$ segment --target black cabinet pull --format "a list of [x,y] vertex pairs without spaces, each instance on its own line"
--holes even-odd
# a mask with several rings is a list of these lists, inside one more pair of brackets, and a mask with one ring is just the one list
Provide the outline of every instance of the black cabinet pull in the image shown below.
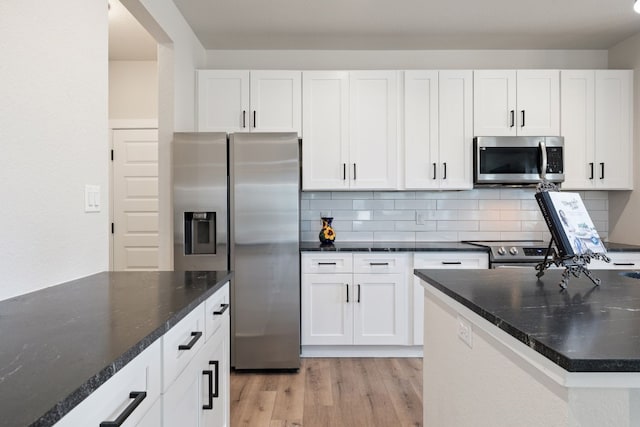
[[589,163],[590,169],[590,175],[589,179],[593,179],[594,177],[594,163],[592,162]]
[[460,265],[463,263],[460,261],[442,261],[441,263],[444,265]]
[[443,179],[447,179],[447,164],[445,161],[443,164],[444,173],[443,175]]
[[242,127],[245,128],[246,128],[246,110],[243,110],[242,113]]
[[435,181],[436,177],[436,170],[437,166],[436,163],[433,163],[433,178]]
[[318,265],[337,265],[337,263],[335,262],[318,262]]
[[202,336],[202,332],[197,331],[199,332],[191,332],[192,339],[188,344],[184,345],[179,345],[178,348],[180,350],[190,350],[195,344]]
[[601,169],[601,174],[600,179],[604,179],[605,175],[604,177],[605,173],[604,175],[605,166],[604,162],[602,162],[600,163]]
[[359,283],[357,286],[358,293],[357,291],[357,303],[360,303],[361,297],[361,289],[360,289],[361,287]]
[[389,262],[369,262],[370,266],[388,266],[389,264]]
[[613,265],[618,266],[633,266],[636,264],[631,262],[624,263],[620,263],[614,262]]
[[354,163],[353,166],[353,178],[355,182],[356,179],[356,163]]
[[515,110],[510,110],[510,126],[512,129],[515,125]]
[[349,303],[349,285],[347,284],[345,284],[346,290],[346,303]]
[[256,128],[257,127],[256,116],[256,110],[254,110],[253,113],[253,120],[254,126],[252,127]]
[[100,423],[100,427],[118,427],[122,425],[126,420],[142,402],[146,398],[147,394],[146,392],[132,392],[128,395],[130,399],[134,399],[123,411],[114,421],[104,421]]
[[343,163],[343,181],[347,180],[346,179],[346,163]]
[[522,110],[522,118],[521,127],[524,128],[525,126],[525,110]]
[[[209,410],[213,409],[213,399],[219,397],[219,361],[209,361],[209,364],[214,366],[214,371],[210,370],[205,370],[201,373],[208,376],[208,385],[209,389],[208,396],[208,404],[203,405],[203,410]],[[214,387],[214,375],[215,377],[215,391],[213,391]]]
[[214,311],[213,314],[214,315],[221,315],[229,308],[229,304],[226,304],[222,303],[221,305],[220,303],[220,308],[218,311]]

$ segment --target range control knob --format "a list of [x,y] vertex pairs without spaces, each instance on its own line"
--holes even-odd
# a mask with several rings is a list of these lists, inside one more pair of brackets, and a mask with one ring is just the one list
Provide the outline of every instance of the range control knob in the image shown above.
[[509,253],[514,256],[518,254],[518,249],[516,247],[512,247],[509,249]]
[[497,251],[498,254],[501,255],[501,256],[506,254],[506,251],[504,247],[502,246],[498,248]]

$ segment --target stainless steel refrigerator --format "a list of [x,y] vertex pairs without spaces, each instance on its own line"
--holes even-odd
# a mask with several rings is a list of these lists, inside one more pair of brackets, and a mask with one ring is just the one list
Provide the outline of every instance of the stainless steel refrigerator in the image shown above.
[[229,148],[230,202],[230,267],[235,273],[231,290],[232,308],[232,365],[237,369],[298,369],[300,364],[300,274],[299,235],[299,188],[300,184],[299,147],[298,136],[294,133],[238,133],[230,135]]
[[174,221],[174,264],[176,270],[234,270],[231,286],[231,364],[237,369],[298,369],[300,364],[300,268],[299,245],[299,187],[300,183],[299,144],[296,133],[253,133],[233,134],[227,139],[227,133],[175,133],[173,143]]

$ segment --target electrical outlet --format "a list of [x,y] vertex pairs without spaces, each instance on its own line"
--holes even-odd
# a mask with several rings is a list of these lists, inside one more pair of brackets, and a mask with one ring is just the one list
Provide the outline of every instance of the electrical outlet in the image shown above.
[[458,329],[457,333],[459,338],[470,348],[473,346],[472,342],[473,340],[471,324],[466,320],[459,316],[457,318],[458,325]]

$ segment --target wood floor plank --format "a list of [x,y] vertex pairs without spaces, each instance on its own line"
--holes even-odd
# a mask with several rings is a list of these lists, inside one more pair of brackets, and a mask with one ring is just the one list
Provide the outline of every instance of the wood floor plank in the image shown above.
[[405,427],[422,425],[422,359],[314,358],[303,359],[299,373],[255,373],[245,374],[231,373],[231,427]]

